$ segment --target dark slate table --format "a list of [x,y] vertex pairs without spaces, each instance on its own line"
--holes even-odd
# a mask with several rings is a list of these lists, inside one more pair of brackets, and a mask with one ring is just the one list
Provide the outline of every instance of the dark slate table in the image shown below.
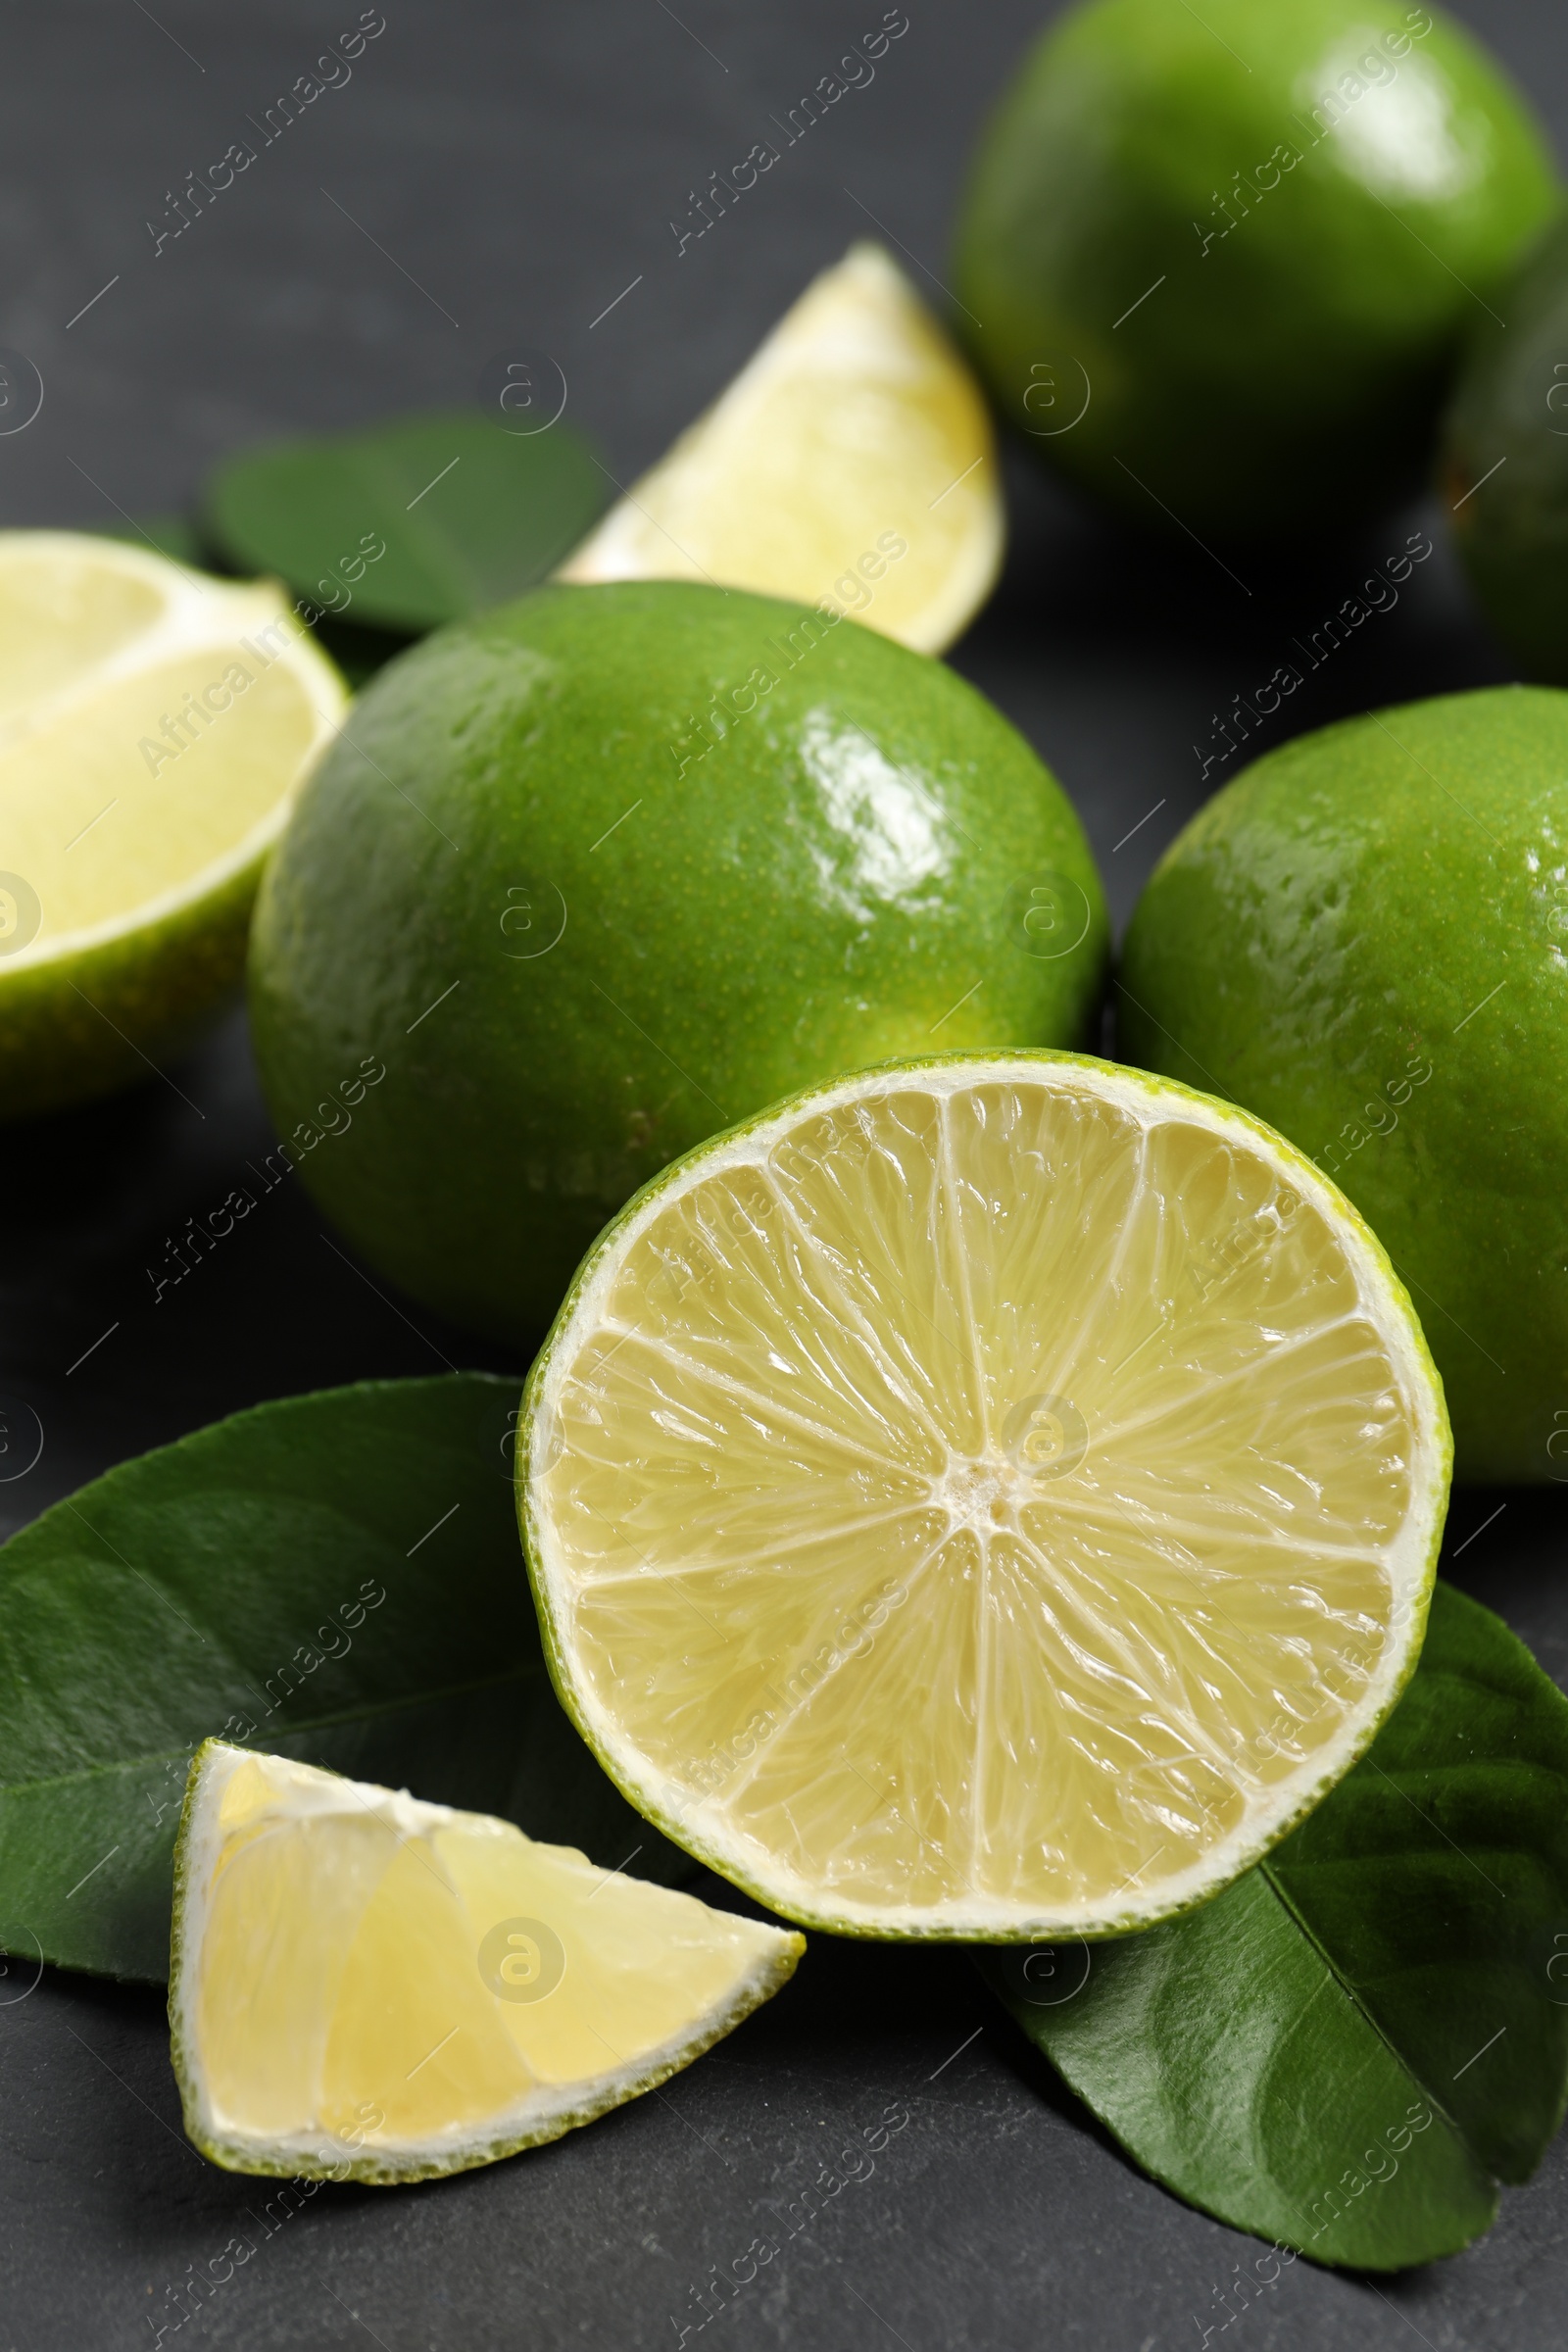
[[[691,188],[744,153],[883,11],[804,0],[769,10],[758,0],[385,0],[385,32],[185,235],[154,251],[172,198],[360,14],[293,0],[224,11],[184,0],[9,0],[0,54],[0,342],[29,356],[47,388],[37,421],[0,442],[0,521],[96,526],[187,504],[210,461],[236,444],[474,396],[487,360],[523,342],[557,354],[576,416],[626,480],[714,393],[813,271],[879,221],[915,270],[941,277],[954,190],[978,119],[1042,13],[1030,0],[908,0],[909,32],[712,233],[676,254]],[[1144,2180],[989,2009],[963,1957],[816,1939],[808,1963],[779,2000],[667,2089],[549,2149],[451,2182],[398,2192],[330,2187],[287,2212],[184,2144],[158,1996],[53,1973],[0,2009],[0,2352],[77,2352],[150,2345],[173,2285],[237,2240],[251,2247],[181,2341],[454,2352],[535,2345],[672,2346],[697,2339],[705,2283],[775,2246],[710,2339],[755,2346],[1165,2350],[1219,2336],[1220,2294],[1257,2249]],[[4,1533],[109,1464],[258,1399],[359,1378],[506,1360],[371,1290],[294,1190],[154,1310],[146,1267],[270,1141],[239,1015],[166,1084],[8,1137],[0,1170],[0,1391],[41,1418],[42,1457],[0,1490]],[[1134,539],[1019,473],[1005,584],[955,659],[1028,732],[1076,799],[1123,920],[1150,866],[1201,797],[1193,746],[1413,527],[1442,528],[1432,509],[1315,557],[1259,557],[1242,586],[1194,550]],[[1375,2283],[1296,2264],[1236,2322],[1250,2352],[1558,2350],[1568,2322],[1568,2154],[1560,2146],[1478,2248],[1429,2272]],[[1504,675],[1442,552],[1287,707],[1292,725]],[[1455,1496],[1450,1570],[1568,1676],[1565,1499],[1551,1491]],[[1557,126],[1568,134],[1568,25],[1554,0],[1462,0]]]

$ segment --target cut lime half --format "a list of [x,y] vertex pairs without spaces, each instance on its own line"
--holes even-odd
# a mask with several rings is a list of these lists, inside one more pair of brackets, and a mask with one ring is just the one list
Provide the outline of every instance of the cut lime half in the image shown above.
[[146,549],[74,532],[0,532],[0,1118],[27,1116],[143,1077],[195,1034],[240,980],[251,905],[264,858],[283,825],[297,785],[339,725],[348,700],[341,679],[270,583],[235,584],[193,571]]
[[592,1251],[529,1379],[518,1449],[523,1529],[554,1675],[585,1738],[633,1801],[691,1850],[790,1917],[848,1933],[996,1938],[1124,1933],[1200,1902],[1249,1866],[1345,1772],[1392,1706],[1419,1652],[1451,1459],[1441,1390],[1408,1299],[1358,1214],[1305,1158],[1256,1120],[1179,1086],[1081,1056],[970,1055],[868,1071],[796,1098],[698,1149],[643,1190]]

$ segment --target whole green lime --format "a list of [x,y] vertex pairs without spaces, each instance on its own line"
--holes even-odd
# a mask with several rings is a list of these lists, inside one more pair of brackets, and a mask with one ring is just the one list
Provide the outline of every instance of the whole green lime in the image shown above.
[[379,673],[299,803],[264,886],[253,935],[250,988],[257,1054],[270,1105],[312,1193],[370,1263],[454,1320],[517,1341],[536,1338],[602,1224],[645,1180],[706,1136],[812,1080],[909,1053],[1080,1041],[1100,1000],[1107,939],[1101,887],[1081,827],[1059,788],[1019,736],[981,696],[939,662],[821,612],[700,585],[653,583],[546,589],[431,637]]
[[1061,468],[1144,521],[1232,537],[1337,526],[1396,501],[1421,479],[1461,337],[1558,201],[1544,140],[1516,93],[1471,38],[1433,10],[1375,0],[1090,0],[1053,26],[1031,54],[981,142],[961,217],[956,269],[966,332],[1002,410]]
[[1568,683],[1568,223],[1567,220],[1547,232],[1500,302],[1501,317],[1481,320],[1449,411],[1445,439],[1443,476],[1455,543],[1476,595],[1499,638],[1530,676]]
[[1568,692],[1508,686],[1428,701],[1330,726],[1266,755],[1218,795],[1177,838],[1148,885],[1127,936],[1119,1009],[1127,1057],[1232,1099],[1279,1128],[1337,1181],[1366,1216],[1410,1291],[1446,1386],[1462,1478],[1568,1480]]

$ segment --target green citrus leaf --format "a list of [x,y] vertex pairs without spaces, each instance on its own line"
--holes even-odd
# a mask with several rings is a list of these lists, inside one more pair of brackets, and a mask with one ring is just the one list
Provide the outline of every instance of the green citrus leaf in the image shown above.
[[1189,1917],[1111,1943],[989,1955],[979,1963],[1020,2025],[1135,2159],[1180,2196],[1229,2222],[1328,2262],[1388,2271],[1459,2250],[1494,2219],[1497,2182],[1527,2180],[1561,2123],[1568,2091],[1568,1702],[1497,1617],[1440,1583],[1417,1674],[1366,1756],[1267,1860]]
[[399,418],[370,429],[241,454],[219,467],[208,484],[205,524],[220,551],[241,572],[276,574],[296,593],[338,617],[416,634],[514,598],[543,579],[598,519],[612,485],[584,439],[562,420],[542,432],[514,433],[474,411]]
[[173,1840],[191,1753],[216,1734],[440,1801],[512,1818],[536,1838],[579,1846],[611,1868],[638,1848],[637,1875],[672,1879],[692,1869],[625,1805],[569,1725],[549,1685],[516,1532],[511,1452],[519,1382],[469,1374],[358,1386],[260,1406],[117,1468],[49,1510],[0,1548],[0,1948],[71,1967],[158,1982],[167,1974]]

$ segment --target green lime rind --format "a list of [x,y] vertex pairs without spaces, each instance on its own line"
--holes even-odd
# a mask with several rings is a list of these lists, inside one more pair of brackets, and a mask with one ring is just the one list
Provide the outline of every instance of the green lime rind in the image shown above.
[[[1248,1111],[1182,1083],[1078,1053],[1043,1051],[1003,1054],[974,1052],[898,1061],[806,1089],[703,1143],[644,1186],[610,1224],[581,1265],[528,1376],[520,1401],[515,1454],[518,1520],[548,1671],[562,1705],[601,1767],[632,1805],[669,1839],[772,1911],[813,1931],[875,1941],[1012,1943],[1043,1940],[1064,1932],[1092,1941],[1120,1936],[1196,1910],[1253,1866],[1306,1818],[1368,1748],[1419,1663],[1444,1529],[1454,1453],[1442,1383],[1411,1299],[1376,1236],[1350,1200],[1294,1145]],[[986,1929],[972,1922],[893,1925],[851,1919],[831,1907],[803,1904],[692,1822],[660,1792],[664,1776],[642,1770],[610,1745],[576,1683],[569,1646],[545,1569],[547,1544],[532,1478],[554,1366],[582,1305],[605,1268],[617,1258],[634,1225],[706,1161],[769,1125],[786,1126],[890,1075],[914,1077],[956,1067],[1038,1072],[1062,1068],[1099,1072],[1154,1100],[1176,1100],[1240,1127],[1329,1211],[1361,1252],[1405,1346],[1405,1365],[1426,1448],[1425,1526],[1420,1564],[1395,1609],[1390,1635],[1396,1661],[1378,1698],[1293,1809],[1195,1894],[1166,1902],[1131,1903],[1089,1924],[1042,1916]]]
[[[710,1133],[837,1072],[922,1051],[935,1031],[956,1047],[1084,1045],[1102,998],[1109,930],[1091,850],[1068,798],[1014,727],[951,668],[848,619],[699,582],[553,586],[426,640],[375,678],[306,788],[262,886],[250,950],[250,1006],[259,1071],[279,1131],[308,1139],[302,1180],[369,1266],[438,1312],[532,1353],[596,1235],[639,1186]],[[318,1106],[368,1049],[387,1065],[347,1134],[310,1150]]]
[[212,2163],[227,2171],[257,2176],[393,2186],[476,2169],[558,2138],[665,2082],[730,2033],[789,1981],[807,1947],[803,1935],[782,1936],[771,1957],[741,1984],[723,2009],[707,2017],[694,2034],[600,2086],[577,2103],[545,2117],[530,2129],[482,2136],[437,2155],[342,2154],[346,2140],[315,2152],[274,2152],[206,2127],[186,1974],[196,1955],[187,1933],[188,1913],[197,1890],[189,1858],[193,1811],[207,1762],[221,1740],[209,1740],[196,1751],[188,1777],[174,1851],[174,1896],[171,1938],[169,2013],[172,2062],[180,2093],[186,2136]]
[[57,954],[0,972],[0,1123],[14,1123],[100,1098],[148,1078],[149,1063],[163,1064],[196,1044],[237,999],[242,989],[252,910],[271,843],[212,889],[147,923],[130,922],[114,937],[75,950],[66,941]]
[[1125,1056],[1245,1104],[1317,1159],[1355,1200],[1419,1303],[1445,1386],[1461,1480],[1549,1483],[1562,1477],[1568,1440],[1568,1235],[1561,1177],[1568,1146],[1568,694],[1554,688],[1498,686],[1431,698],[1341,721],[1268,751],[1210,800],[1164,854],[1137,906],[1124,942],[1118,1022]]

